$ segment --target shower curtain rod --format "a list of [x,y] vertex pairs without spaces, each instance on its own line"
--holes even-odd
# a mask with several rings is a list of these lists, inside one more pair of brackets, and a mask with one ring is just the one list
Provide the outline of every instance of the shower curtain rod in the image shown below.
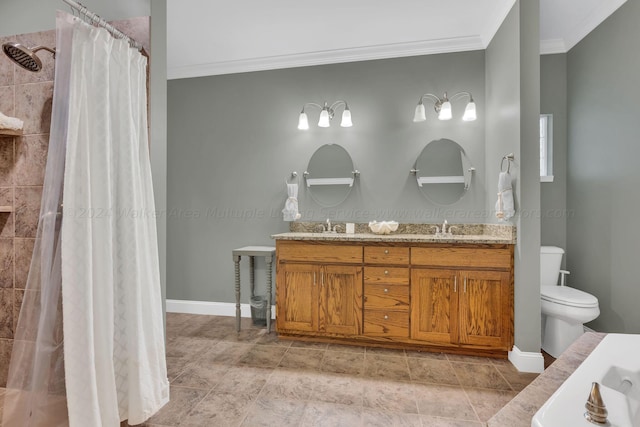
[[108,31],[114,36],[118,38],[125,39],[132,47],[142,51],[142,45],[113,26],[107,22],[98,15],[92,12],[84,6],[76,1],[70,0],[61,0],[72,8],[84,15],[90,20],[92,24],[104,28]]

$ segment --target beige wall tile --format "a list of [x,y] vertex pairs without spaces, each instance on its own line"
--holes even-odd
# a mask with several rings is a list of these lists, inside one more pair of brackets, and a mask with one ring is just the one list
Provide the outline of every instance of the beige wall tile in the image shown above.
[[15,192],[15,228],[16,237],[35,237],[38,223],[42,191],[42,187],[16,187]]
[[53,82],[45,82],[41,83],[27,84],[16,86],[15,95],[15,115],[24,121],[24,134],[34,134],[49,133],[51,118],[53,90]]
[[24,136],[15,139],[15,179],[15,184],[19,186],[42,186],[44,183],[45,170],[47,161],[49,138],[49,134],[40,134],[38,135]]
[[0,291],[0,338],[7,338],[12,339],[14,334],[13,315],[14,311],[13,308],[14,300],[13,289],[2,288]]
[[14,288],[14,246],[13,239],[9,238],[0,239],[0,288]]
[[15,254],[15,280],[14,287],[17,289],[24,289],[26,285],[30,267],[31,260],[35,242],[35,239],[31,238],[16,238],[14,242]]

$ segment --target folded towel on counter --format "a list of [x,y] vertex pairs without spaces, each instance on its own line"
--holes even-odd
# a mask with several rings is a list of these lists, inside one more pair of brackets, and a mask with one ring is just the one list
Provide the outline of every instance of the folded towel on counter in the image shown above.
[[21,130],[24,124],[22,120],[4,115],[1,111],[0,113],[0,129],[13,130]]
[[506,221],[515,215],[514,201],[511,175],[507,172],[500,172],[498,183],[498,199],[495,206],[496,212],[496,217],[504,221]]
[[298,184],[287,184],[288,197],[285,203],[284,209],[282,210],[283,216],[284,221],[294,221],[300,219],[301,215],[298,211],[298,202],[297,198],[298,190]]

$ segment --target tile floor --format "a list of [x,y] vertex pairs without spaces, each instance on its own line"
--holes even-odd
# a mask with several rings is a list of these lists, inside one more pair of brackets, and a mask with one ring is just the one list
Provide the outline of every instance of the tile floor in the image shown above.
[[264,329],[252,327],[249,319],[243,319],[243,329],[239,335],[234,330],[235,318],[168,313],[167,318],[167,360],[171,391],[171,402],[150,420],[145,426],[323,426],[434,426],[460,427],[482,426],[494,414],[535,378],[536,374],[521,374],[507,361],[479,357],[457,356],[433,353],[286,341],[278,340],[275,333],[266,334]]
[[235,318],[167,313],[167,363],[171,389],[171,402],[142,426],[149,427],[206,427],[259,426],[384,427],[466,427],[481,426],[538,375],[520,373],[506,360],[422,352],[311,343],[278,340],[275,333],[267,334],[264,328],[252,327],[250,319],[243,319],[243,329],[239,335],[234,331]]

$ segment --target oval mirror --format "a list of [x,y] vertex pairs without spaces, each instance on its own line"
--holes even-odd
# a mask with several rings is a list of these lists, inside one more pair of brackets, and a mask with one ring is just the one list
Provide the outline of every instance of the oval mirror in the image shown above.
[[414,170],[419,188],[428,199],[437,204],[448,205],[457,202],[465,193],[471,182],[471,174],[474,169],[467,158],[463,148],[454,141],[447,139],[433,140],[424,148],[416,161]]
[[353,186],[357,173],[354,169],[353,163],[349,154],[342,146],[335,144],[327,144],[318,148],[311,157],[308,167],[304,174],[305,184],[313,199],[322,206],[329,207],[335,206],[343,202],[349,194]]

